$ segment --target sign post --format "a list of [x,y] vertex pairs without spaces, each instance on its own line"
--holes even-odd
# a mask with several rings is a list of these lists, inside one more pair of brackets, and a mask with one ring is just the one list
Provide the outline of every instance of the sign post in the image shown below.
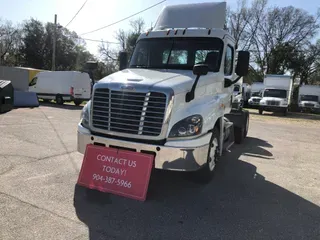
[[86,150],[83,161],[78,180],[78,184],[91,189],[96,189],[103,192],[107,192],[126,197],[142,201],[145,201],[150,179],[151,171],[153,164],[154,156],[152,155],[124,150],[99,146],[88,144]]

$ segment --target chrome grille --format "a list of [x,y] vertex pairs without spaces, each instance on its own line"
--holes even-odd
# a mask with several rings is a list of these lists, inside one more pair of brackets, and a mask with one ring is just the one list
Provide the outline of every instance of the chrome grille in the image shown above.
[[95,90],[92,103],[93,104],[92,119],[92,124],[94,128],[117,132],[143,135],[156,136],[160,135],[164,118],[166,106],[166,96],[164,93],[152,92],[144,93],[128,92],[116,91],[104,88]]
[[279,106],[280,104],[280,102],[278,101],[267,101],[267,105],[275,106]]

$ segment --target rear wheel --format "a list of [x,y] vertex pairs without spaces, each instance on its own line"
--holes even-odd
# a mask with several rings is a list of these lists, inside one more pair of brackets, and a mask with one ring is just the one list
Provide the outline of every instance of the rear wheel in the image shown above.
[[201,183],[206,184],[210,182],[213,176],[219,157],[219,149],[220,143],[219,145],[220,134],[219,130],[216,126],[213,130],[212,136],[210,140],[208,152],[207,157],[207,162],[203,168],[196,172],[196,180],[200,182]]
[[244,123],[241,127],[234,126],[234,131],[235,143],[239,144],[243,142],[244,139],[247,135],[249,127],[249,116],[248,112],[244,112],[244,118],[245,116]]
[[57,95],[56,98],[56,103],[60,105],[61,105],[65,102],[64,101],[61,95]]

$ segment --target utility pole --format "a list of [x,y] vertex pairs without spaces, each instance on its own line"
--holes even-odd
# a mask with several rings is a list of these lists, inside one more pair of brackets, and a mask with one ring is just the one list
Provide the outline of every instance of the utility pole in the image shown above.
[[50,70],[55,71],[55,63],[56,47],[56,38],[57,22],[57,14],[55,14],[54,19],[54,24],[53,37],[52,42],[53,40],[53,47],[52,62],[52,69]]

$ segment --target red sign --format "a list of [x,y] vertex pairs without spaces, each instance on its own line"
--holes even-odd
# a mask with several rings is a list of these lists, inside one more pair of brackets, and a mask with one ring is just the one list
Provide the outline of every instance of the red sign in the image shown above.
[[86,150],[78,180],[78,184],[92,189],[96,189],[103,192],[107,192],[130,198],[136,199],[141,201],[145,201],[151,173],[151,168],[152,170],[154,156],[152,155],[142,153],[134,152],[88,144]]

